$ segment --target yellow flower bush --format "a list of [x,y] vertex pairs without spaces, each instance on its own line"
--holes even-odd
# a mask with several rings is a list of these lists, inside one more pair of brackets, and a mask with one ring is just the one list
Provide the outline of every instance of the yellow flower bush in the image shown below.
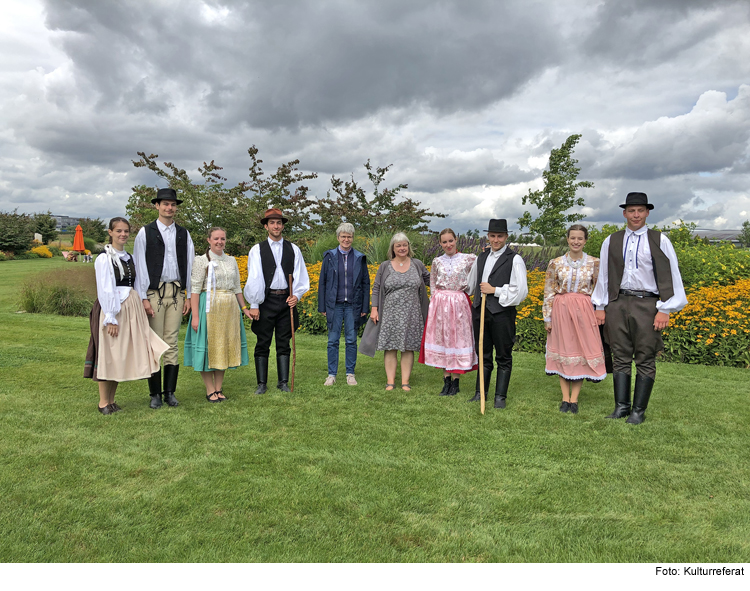
[[49,248],[45,245],[40,245],[32,248],[29,252],[37,254],[40,258],[52,258],[52,253]]

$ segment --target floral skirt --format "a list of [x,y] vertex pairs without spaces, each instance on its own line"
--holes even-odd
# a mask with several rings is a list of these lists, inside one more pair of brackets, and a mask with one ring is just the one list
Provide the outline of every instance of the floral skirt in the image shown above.
[[554,295],[551,318],[552,329],[547,338],[545,371],[549,375],[558,375],[569,380],[588,379],[592,381],[602,381],[606,376],[606,372],[601,338],[590,297],[585,295],[574,293]]
[[235,295],[229,291],[217,290],[213,293],[209,314],[205,313],[206,301],[206,291],[200,293],[199,306],[199,326],[197,331],[192,330],[191,322],[187,329],[184,348],[184,365],[193,367],[197,371],[225,370],[249,364],[246,335],[241,311]]
[[470,300],[464,292],[445,290],[436,290],[431,300],[419,358],[419,362],[430,366],[444,369],[453,373],[466,373],[477,369],[478,360],[475,348]]

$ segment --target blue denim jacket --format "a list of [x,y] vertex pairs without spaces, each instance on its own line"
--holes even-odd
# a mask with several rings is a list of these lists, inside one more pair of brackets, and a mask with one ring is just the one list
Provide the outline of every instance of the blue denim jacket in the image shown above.
[[[357,328],[366,321],[367,316],[361,316],[362,312],[368,315],[370,306],[370,281],[365,254],[352,248],[353,295],[350,299],[355,313],[355,323]],[[338,284],[338,247],[325,252],[320,273],[318,292],[318,312],[326,312],[327,317],[332,319],[336,304]]]

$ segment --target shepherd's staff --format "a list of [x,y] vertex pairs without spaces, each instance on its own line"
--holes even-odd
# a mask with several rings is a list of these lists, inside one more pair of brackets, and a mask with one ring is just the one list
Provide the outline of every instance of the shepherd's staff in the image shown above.
[[[292,332],[292,357],[291,380],[291,385],[290,389],[293,394],[294,388],[294,380],[296,361],[296,348],[295,335],[294,316],[293,314],[294,308],[290,306],[290,316]],[[288,280],[290,293],[290,297],[294,296],[293,295],[293,275],[289,273]]]
[[480,397],[480,404],[481,414],[485,415],[485,394],[484,373],[483,350],[484,325],[486,294],[482,293],[481,305],[480,322],[479,349],[479,375]]

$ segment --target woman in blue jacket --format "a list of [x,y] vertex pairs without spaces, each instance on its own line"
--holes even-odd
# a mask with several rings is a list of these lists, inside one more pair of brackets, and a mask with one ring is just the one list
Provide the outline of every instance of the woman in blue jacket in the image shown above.
[[365,255],[352,247],[355,226],[349,223],[342,223],[337,229],[338,247],[325,252],[320,273],[318,296],[318,311],[326,316],[328,333],[328,376],[323,385],[330,386],[335,384],[339,360],[339,344],[343,324],[346,344],[345,360],[347,384],[351,386],[358,385],[354,376],[357,354],[357,333],[359,328],[366,320],[370,302],[370,281]]

